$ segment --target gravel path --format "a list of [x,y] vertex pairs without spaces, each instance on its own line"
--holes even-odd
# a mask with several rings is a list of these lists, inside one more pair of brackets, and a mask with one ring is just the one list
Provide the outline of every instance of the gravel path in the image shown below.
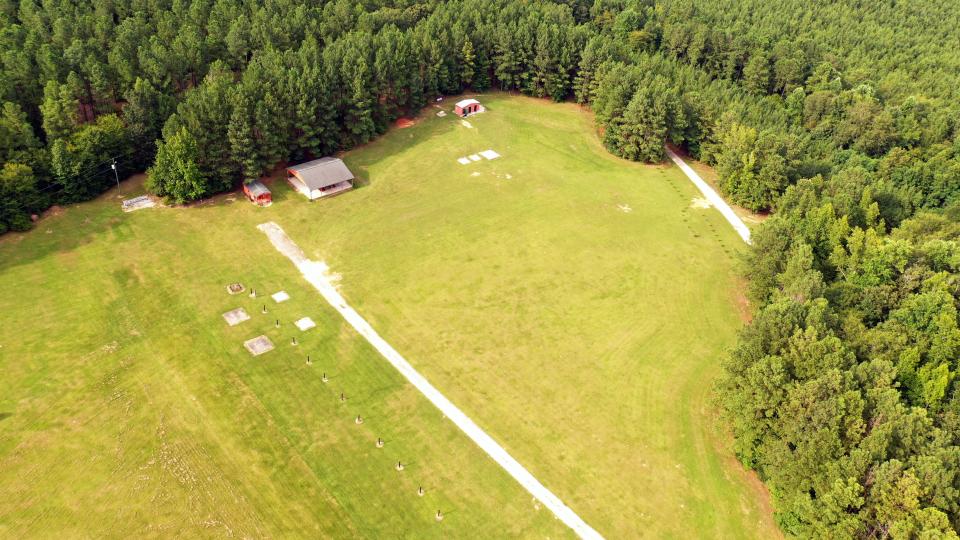
[[723,216],[733,227],[736,232],[747,244],[751,244],[751,234],[749,229],[745,224],[721,196],[675,153],[671,149],[666,148],[667,154],[670,158],[686,175],[703,194],[710,204],[717,208]]
[[322,262],[309,260],[302,251],[276,223],[268,222],[258,226],[268,237],[276,249],[294,263],[308,282],[316,288],[328,303],[332,306],[392,365],[448,418],[539,501],[549,509],[581,538],[590,539],[602,539],[601,535],[591,527],[540,482],[501,446],[434,387],[418,372],[351,307],[328,279],[329,268]]

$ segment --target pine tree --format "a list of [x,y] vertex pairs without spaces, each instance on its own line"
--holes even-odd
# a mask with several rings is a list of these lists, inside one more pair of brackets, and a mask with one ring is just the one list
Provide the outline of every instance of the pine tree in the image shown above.
[[470,39],[466,39],[461,49],[460,59],[461,71],[461,81],[464,86],[469,87],[472,83],[474,79],[475,69],[475,55],[473,45]]
[[317,84],[316,79],[318,75],[314,70],[310,69],[304,74],[294,67],[289,74],[288,85],[295,99],[292,128],[296,149],[294,153],[297,158],[320,155],[322,148],[322,141],[321,136],[324,127],[320,122],[320,109],[316,92]]
[[34,134],[33,129],[21,107],[15,103],[9,102],[4,102],[0,111],[0,162],[6,162],[15,161],[21,163],[27,163],[35,158],[35,154],[41,147],[41,143]]
[[147,188],[155,194],[163,196],[176,203],[180,204],[201,198],[208,192],[208,185],[198,165],[199,153],[197,142],[185,128],[181,128],[177,133],[162,143],[158,149],[156,162],[148,171]]
[[472,86],[475,90],[483,92],[491,87],[490,75],[490,60],[489,47],[485,45],[479,47],[476,53],[474,76],[472,80]]
[[156,142],[161,136],[161,128],[164,122],[174,110],[174,99],[160,92],[147,80],[137,78],[132,88],[124,94],[126,103],[123,109],[123,117],[134,144],[135,154],[134,158],[139,168],[146,168],[153,159],[156,151]]
[[230,149],[230,155],[236,167],[240,170],[243,181],[247,182],[258,178],[262,170],[255,142],[250,103],[244,91],[240,89],[236,94],[234,101],[234,107],[230,119],[227,132]]
[[360,144],[368,142],[375,134],[375,127],[371,112],[371,100],[368,92],[366,80],[367,68],[365,63],[361,63],[356,71],[350,87],[350,95],[346,120],[349,131],[355,143]]
[[0,235],[9,230],[20,231],[28,230],[32,225],[30,214],[45,207],[45,199],[37,188],[37,182],[32,169],[24,164],[7,162],[0,169]]
[[765,52],[761,51],[755,51],[750,57],[743,71],[743,82],[747,89],[756,94],[761,95],[766,95],[769,91],[771,80],[771,71],[769,58]]
[[611,127],[604,133],[604,142],[613,152],[627,159],[650,162],[660,162],[663,158],[663,148],[667,131],[667,113],[665,101],[657,98],[647,85],[638,89],[630,101],[622,117],[615,118]]
[[59,84],[51,79],[44,88],[44,100],[40,107],[43,118],[43,128],[49,141],[67,136],[80,124],[79,112],[80,104],[70,93],[68,88]]
[[292,124],[290,114],[286,112],[284,104],[272,90],[267,90],[260,101],[254,106],[254,122],[259,139],[261,164],[266,167],[274,166],[277,162],[286,159],[292,142],[291,137]]

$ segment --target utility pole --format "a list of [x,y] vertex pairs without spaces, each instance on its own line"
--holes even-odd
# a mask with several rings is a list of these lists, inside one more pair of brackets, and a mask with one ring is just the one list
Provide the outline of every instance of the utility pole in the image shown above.
[[115,175],[118,191],[120,187],[118,173],[117,174],[116,160],[114,157],[111,164],[111,168],[112,168]]

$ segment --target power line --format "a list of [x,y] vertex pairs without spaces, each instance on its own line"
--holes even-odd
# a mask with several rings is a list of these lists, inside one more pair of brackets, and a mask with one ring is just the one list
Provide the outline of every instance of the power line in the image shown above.
[[78,175],[86,172],[90,170],[104,165],[108,165],[112,162],[114,162],[119,158],[124,157],[128,157],[134,153],[135,149],[131,148],[126,151],[126,152],[110,157],[103,161],[97,164],[92,165],[84,169],[76,172]]
[[[116,158],[124,156],[122,154],[98,165],[102,167],[108,165],[109,167],[91,173],[92,166],[85,169],[89,173],[82,175],[74,176],[75,182],[81,183],[94,178],[109,174],[109,170],[113,170],[118,189],[119,189],[119,178],[117,165],[120,165]],[[53,190],[63,190],[64,186],[54,180],[49,185],[38,191],[45,192]]]

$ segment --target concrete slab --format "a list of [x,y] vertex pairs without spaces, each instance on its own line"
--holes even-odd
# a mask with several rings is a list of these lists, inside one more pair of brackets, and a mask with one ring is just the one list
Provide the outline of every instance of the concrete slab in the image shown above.
[[250,339],[244,342],[244,346],[252,356],[258,356],[271,350],[273,350],[274,346],[270,339],[266,335],[262,335],[255,338]]
[[229,326],[234,326],[250,319],[250,317],[246,311],[242,308],[237,308],[227,312],[222,315],[224,319],[225,319]]
[[308,330],[316,326],[315,322],[309,317],[303,317],[295,322],[295,324],[299,330],[304,331]]
[[156,202],[147,195],[144,195],[122,201],[122,210],[125,212],[130,212],[146,208],[150,208],[156,206]]

